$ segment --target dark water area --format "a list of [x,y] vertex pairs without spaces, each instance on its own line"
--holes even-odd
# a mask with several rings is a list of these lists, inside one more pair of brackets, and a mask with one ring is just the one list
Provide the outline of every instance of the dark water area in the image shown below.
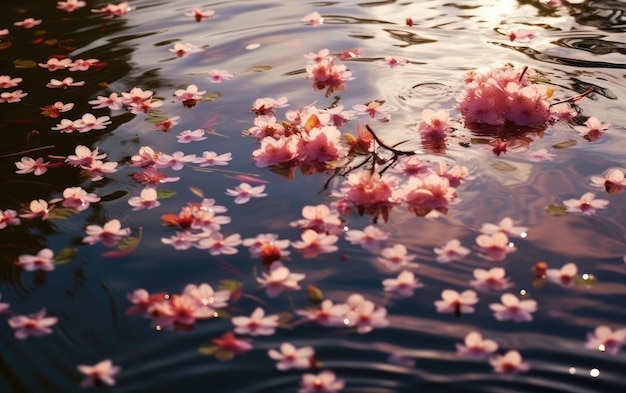
[[[626,172],[626,3],[619,1],[564,1],[558,6],[545,1],[356,1],[312,2],[260,0],[214,2],[131,0],[118,17],[92,11],[107,8],[107,2],[88,0],[72,13],[57,8],[56,1],[4,0],[0,8],[0,77],[23,78],[16,86],[0,88],[0,94],[21,90],[28,94],[16,102],[0,102],[0,211],[27,215],[31,201],[41,199],[54,206],[48,219],[22,217],[19,224],[0,225],[0,393],[78,392],[86,390],[127,393],[187,391],[237,393],[326,392],[301,388],[303,374],[328,370],[346,383],[341,392],[377,393],[442,392],[531,392],[618,393],[626,386],[626,337],[613,343],[618,350],[587,348],[588,335],[599,326],[626,330],[626,192],[591,184],[610,169]],[[369,155],[324,168],[303,165],[289,169],[256,165],[253,154],[261,144],[247,132],[256,124],[252,104],[257,98],[285,96],[289,106],[275,110],[279,125],[287,123],[286,112],[306,107],[350,109],[376,100],[394,108],[386,122],[361,113],[340,127],[342,145],[366,123],[383,143],[431,165],[438,160],[467,168],[468,175],[455,190],[459,196],[441,211],[426,213],[400,202],[379,216],[354,205],[342,213],[337,251],[307,258],[294,246],[304,231],[290,224],[301,219],[304,206],[329,205],[343,195],[346,178],[371,165],[371,160],[350,171]],[[551,121],[540,127],[475,127],[464,121],[457,98],[464,90],[468,71],[482,72],[508,64],[537,71],[541,83],[554,91],[551,100],[571,102],[578,112],[568,120]],[[235,253],[216,255],[197,247],[178,250],[164,242],[182,229],[165,223],[163,215],[177,215],[186,206],[200,203],[205,197],[228,209],[220,233],[247,239],[270,233],[291,242],[289,256],[280,260],[294,273],[305,274],[297,289],[271,297],[257,280],[269,269],[241,243]],[[141,313],[129,315],[129,295],[139,289],[172,299],[188,286],[205,283],[215,290],[241,285],[215,318],[197,319],[193,325],[169,327]],[[362,334],[353,327],[326,327],[304,320],[295,311],[316,307],[308,286],[316,287],[336,305],[357,294],[385,309],[388,325]],[[187,161],[181,169],[162,168],[163,174],[181,179],[157,185],[159,207],[134,211],[129,201],[145,188],[136,178],[143,168],[130,163],[142,147],[150,147],[155,154],[233,154],[227,166],[202,166]],[[250,316],[257,307],[282,319],[274,334],[254,336],[236,333],[238,339],[252,339],[252,348],[228,360],[207,352],[211,341],[234,331],[233,317]],[[435,305],[444,290],[472,291],[475,269],[503,268],[513,285],[506,289],[478,293],[474,312],[441,313]],[[307,75],[307,55],[325,49],[353,75],[344,88],[325,94]],[[517,248],[501,260],[486,257],[475,243],[484,223],[499,223],[506,216],[527,229],[521,237],[509,237],[507,248]],[[93,107],[88,101],[133,89],[150,90],[161,105],[145,112]],[[505,292],[538,302],[530,322],[498,321],[490,308]],[[118,163],[115,171],[93,181],[88,172],[65,163],[79,144],[106,154],[105,162]],[[286,343],[315,349],[312,367],[279,371],[267,352]],[[8,321],[17,316],[33,314],[42,309],[57,320],[48,334],[20,339]],[[107,358],[120,368],[113,384],[82,389],[79,365],[95,365]],[[112,247],[84,242],[88,225],[102,226],[115,218],[131,233]],[[472,330],[497,343],[499,350],[482,360],[459,355],[456,348]],[[445,136],[428,138],[417,131],[425,109],[446,109],[450,118]],[[88,113],[111,118],[103,129],[66,133],[54,129],[64,119],[75,120]],[[63,208],[59,200],[68,187],[79,187],[102,198],[81,212]],[[371,225],[388,233],[377,251],[347,241],[346,232]],[[517,349],[530,369],[508,376],[494,370],[488,359]],[[402,269],[414,273],[422,285],[410,297],[383,290],[383,280],[397,277]],[[381,249],[403,244],[417,265],[393,271],[380,262]],[[540,261],[553,270],[573,261],[578,266],[573,286],[560,285],[536,273]],[[589,192],[609,203],[594,214],[566,211],[565,202]],[[22,255],[37,255],[44,248],[55,252],[53,269],[30,271],[17,264]],[[40,67],[51,59],[98,59],[86,71],[50,70]],[[264,187],[267,195],[239,204],[226,192],[244,182]],[[438,262],[435,250],[455,238],[471,253],[448,263]],[[16,173],[21,157],[42,158],[50,164],[42,175]],[[178,101],[175,92],[192,84],[205,91],[195,104]],[[596,137],[576,132],[592,117],[611,124]],[[378,156],[372,173],[391,162],[387,175],[399,166],[390,150]],[[203,129],[205,140],[179,143],[181,131]],[[85,81],[82,87],[48,88],[51,79]],[[58,101],[75,105],[53,118],[45,108]],[[177,43],[191,43],[201,50],[179,57],[173,50]],[[210,70],[228,70],[233,77],[211,84]],[[317,10],[324,22],[314,26],[301,19]],[[216,13],[199,21],[188,15],[195,8]],[[511,40],[508,33],[533,30],[533,38]],[[179,116],[169,131],[158,130],[157,122]],[[31,28],[13,24],[28,18],[43,21]],[[392,56],[406,59],[406,65],[390,66]]]

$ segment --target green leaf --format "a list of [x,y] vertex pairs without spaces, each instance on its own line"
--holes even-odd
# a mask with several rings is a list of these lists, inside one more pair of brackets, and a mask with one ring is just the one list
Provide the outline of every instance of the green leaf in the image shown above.
[[516,170],[515,166],[503,161],[498,161],[492,164],[492,168],[493,168],[499,171],[510,172]]
[[241,282],[233,280],[220,280],[218,283],[218,288],[222,290],[235,291],[241,288],[242,284]]
[[564,149],[572,147],[578,144],[576,140],[566,140],[552,145],[553,148],[558,149]]
[[48,218],[52,220],[62,220],[67,219],[79,213],[79,211],[75,209],[71,208],[60,207],[56,207],[50,211],[49,216]]
[[563,216],[568,214],[567,212],[567,208],[562,205],[553,204],[546,206],[545,211],[550,214],[556,216]]
[[136,237],[128,237],[121,239],[118,243],[118,249],[121,250],[134,250],[138,246],[141,241],[142,237],[142,229],[140,226],[139,231],[139,235]]
[[34,60],[21,59],[17,59],[13,61],[15,68],[24,69],[33,68],[37,67],[37,62],[33,61]]
[[588,287],[597,284],[598,281],[596,277],[592,274],[585,273],[580,276],[576,276],[575,279],[575,284],[578,286],[583,286]]
[[72,261],[72,260],[77,253],[78,249],[74,247],[68,247],[60,250],[57,254],[54,261],[56,265],[61,265],[66,264]]
[[222,362],[229,361],[231,361],[234,357],[234,352],[230,350],[227,350],[220,348],[215,354],[216,359]]
[[221,93],[217,92],[209,92],[203,96],[200,100],[200,102],[210,102],[222,97]]
[[204,194],[201,188],[194,186],[190,186],[189,189],[193,194],[200,198],[204,198]]
[[255,65],[257,66],[253,66],[247,69],[245,72],[262,72],[267,71],[272,69],[272,67],[268,65]]
[[200,346],[198,350],[202,355],[211,356],[215,354],[220,348],[220,347],[212,343],[205,343]]
[[158,189],[157,192],[157,198],[160,199],[166,199],[174,197],[177,193],[176,191],[167,189]]

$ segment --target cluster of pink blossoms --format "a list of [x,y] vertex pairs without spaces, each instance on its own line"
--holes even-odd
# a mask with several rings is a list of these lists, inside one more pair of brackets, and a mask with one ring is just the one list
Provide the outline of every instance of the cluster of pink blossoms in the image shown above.
[[310,53],[306,56],[312,63],[306,66],[307,77],[313,80],[313,87],[317,90],[326,90],[325,95],[327,98],[335,91],[345,91],[345,82],[354,79],[351,73],[344,64],[336,64],[333,57],[329,53],[328,49],[324,49],[317,53]]
[[532,82],[535,73],[529,69],[517,70],[510,65],[483,73],[471,72],[466,76],[466,87],[457,99],[460,103],[459,108],[465,120],[466,126],[471,129],[483,126],[502,126],[510,124],[532,128],[542,128],[550,119],[550,114],[549,102],[550,92],[545,86]]

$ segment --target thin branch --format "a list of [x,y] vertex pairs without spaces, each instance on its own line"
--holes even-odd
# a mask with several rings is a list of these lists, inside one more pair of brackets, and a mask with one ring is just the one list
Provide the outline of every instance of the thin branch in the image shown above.
[[12,153],[4,155],[0,155],[0,158],[6,158],[10,157],[23,155],[29,153],[42,150],[54,149],[56,147],[53,145],[46,145],[48,146],[44,146],[30,149],[14,153]]
[[549,105],[551,107],[555,105],[561,104],[564,103],[569,103],[577,101],[585,97],[591,93],[593,92],[593,88],[589,87],[582,93],[578,95],[565,100],[553,103]]

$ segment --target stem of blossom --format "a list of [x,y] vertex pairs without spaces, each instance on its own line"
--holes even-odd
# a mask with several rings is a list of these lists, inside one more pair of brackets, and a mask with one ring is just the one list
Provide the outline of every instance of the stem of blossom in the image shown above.
[[524,66],[524,67],[518,79],[518,83],[522,83],[521,82],[524,76],[528,69],[528,66]]
[[37,151],[51,149],[55,148],[55,146],[53,145],[46,145],[48,146],[43,146],[26,150],[14,153],[12,153],[4,155],[0,155],[0,158],[5,158],[9,157],[18,156]]
[[370,126],[366,124],[365,127],[372,135],[377,143],[382,147],[389,150],[390,151],[397,155],[412,155],[417,154],[413,151],[408,151],[398,150],[392,147],[387,145],[381,141],[371,128]]
[[593,88],[589,87],[582,93],[578,95],[562,101],[557,102],[550,104],[550,107],[556,105],[563,103],[569,103],[577,101],[585,97],[592,92],[593,92]]

